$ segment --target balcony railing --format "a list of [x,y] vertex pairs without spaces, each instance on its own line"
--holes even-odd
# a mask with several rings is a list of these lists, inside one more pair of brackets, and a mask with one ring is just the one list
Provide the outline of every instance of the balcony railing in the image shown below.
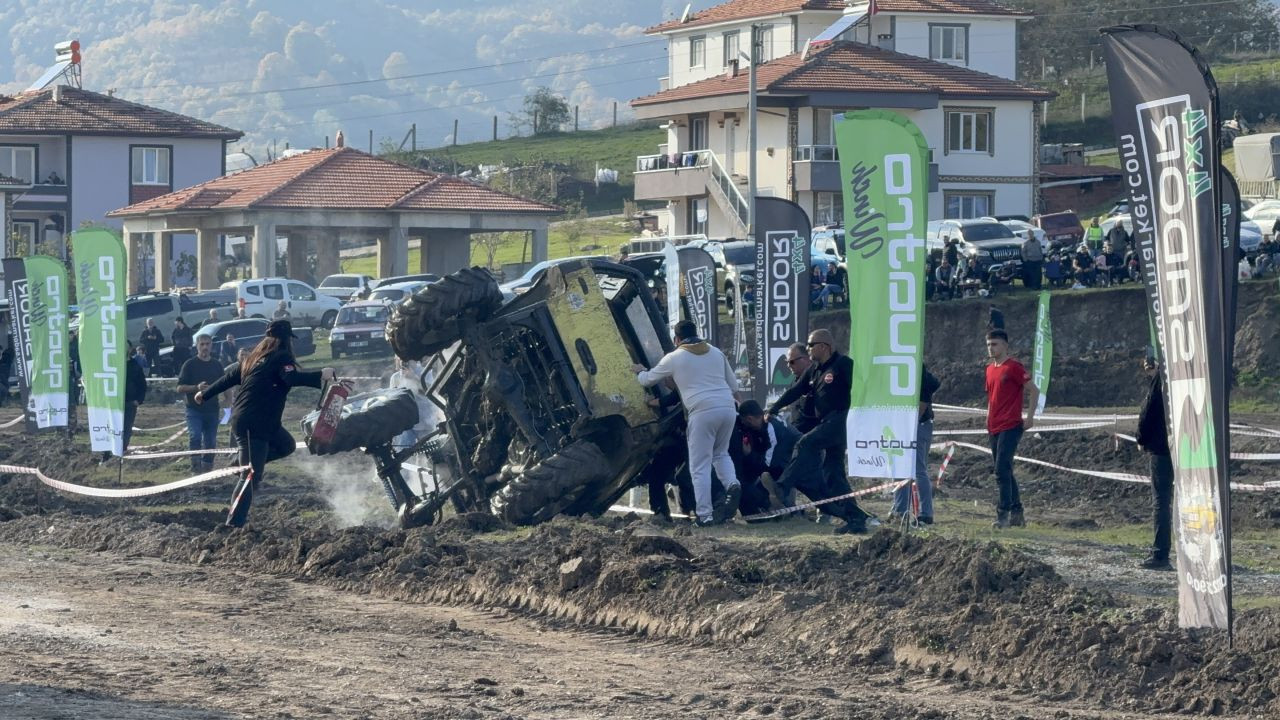
[[802,145],[795,147],[793,154],[793,160],[798,162],[807,161],[826,161],[833,162],[839,160],[838,153],[838,149],[833,145]]
[[711,162],[711,154],[709,150],[693,151],[637,156],[635,172],[644,172],[685,168],[704,167]]

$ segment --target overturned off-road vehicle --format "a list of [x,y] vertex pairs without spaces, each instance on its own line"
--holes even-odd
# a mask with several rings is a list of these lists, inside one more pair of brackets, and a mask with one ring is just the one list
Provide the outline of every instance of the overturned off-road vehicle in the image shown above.
[[[671,347],[668,331],[642,275],[632,268],[601,260],[573,260],[551,266],[527,292],[505,302],[493,277],[480,268],[464,269],[400,302],[387,324],[387,337],[396,355],[406,360],[425,360],[436,376],[427,393],[446,418],[438,432],[399,452],[390,449],[388,439],[418,421],[411,392],[397,391],[353,398],[328,452],[364,447],[374,458],[383,481],[406,526],[432,522],[449,502],[460,512],[492,512],[515,524],[539,523],[559,514],[597,514],[605,511],[629,488],[654,457],[671,444],[684,445],[684,419],[678,405],[652,402],[654,395],[637,384],[631,364],[651,366]],[[401,480],[400,464],[419,452],[429,456],[433,480],[414,492]]]

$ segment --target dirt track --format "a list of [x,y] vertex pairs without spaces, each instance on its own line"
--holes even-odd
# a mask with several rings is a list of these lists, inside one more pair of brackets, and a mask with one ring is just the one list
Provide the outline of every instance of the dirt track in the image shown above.
[[1018,698],[1015,693],[981,697],[937,680],[905,677],[892,670],[871,673],[810,669],[803,675],[735,649],[644,641],[609,631],[587,632],[553,628],[506,612],[388,601],[269,576],[98,553],[33,550],[0,544],[0,671],[0,715],[8,719],[95,718],[101,720],[212,720],[226,718],[659,718],[672,716],[1009,719],[1020,718],[1153,718],[1170,716],[1086,711]]

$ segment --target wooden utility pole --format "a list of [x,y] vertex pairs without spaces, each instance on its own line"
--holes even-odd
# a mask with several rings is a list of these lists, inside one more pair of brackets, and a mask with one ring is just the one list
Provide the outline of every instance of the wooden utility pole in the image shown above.
[[612,112],[613,116],[612,123],[612,127],[616,128],[617,124],[617,101],[613,101]]
[[411,135],[412,139],[411,144],[411,150],[416,153],[416,123],[411,124]]
[[368,150],[369,154],[373,155],[373,131],[371,128],[368,133]]

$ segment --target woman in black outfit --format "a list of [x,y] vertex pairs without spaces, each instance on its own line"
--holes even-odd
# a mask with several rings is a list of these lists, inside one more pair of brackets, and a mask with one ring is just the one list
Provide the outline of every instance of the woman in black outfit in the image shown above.
[[294,357],[291,341],[294,337],[289,320],[278,320],[270,323],[264,337],[245,359],[229,368],[225,375],[194,396],[194,400],[198,404],[235,386],[241,386],[232,404],[231,430],[239,449],[239,463],[251,467],[238,486],[232,499],[227,525],[241,528],[246,522],[254,490],[262,481],[265,463],[291,455],[295,448],[295,439],[282,427],[281,418],[289,390],[296,386],[322,388],[322,383],[336,380],[335,370],[327,367],[319,371],[303,371]]

